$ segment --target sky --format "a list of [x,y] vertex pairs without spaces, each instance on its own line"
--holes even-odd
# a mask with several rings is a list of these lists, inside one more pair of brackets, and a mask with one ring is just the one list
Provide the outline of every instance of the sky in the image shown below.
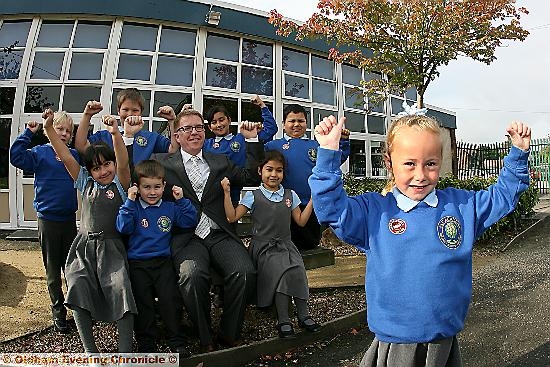
[[[532,138],[544,138],[550,136],[550,42],[550,0],[517,0],[517,6],[523,6],[529,10],[529,14],[522,17],[520,24],[531,33],[525,41],[504,41],[502,47],[498,48],[494,56],[498,58],[489,65],[463,57],[452,61],[446,66],[440,68],[441,76],[430,84],[425,95],[425,103],[454,111],[457,116],[456,140],[477,143],[491,143],[505,140],[506,126],[513,121],[523,121],[532,127]],[[246,0],[223,0],[226,2],[263,11],[277,10],[286,17],[303,21],[316,11],[317,0],[299,0],[300,7],[295,0],[257,0],[253,2]]]

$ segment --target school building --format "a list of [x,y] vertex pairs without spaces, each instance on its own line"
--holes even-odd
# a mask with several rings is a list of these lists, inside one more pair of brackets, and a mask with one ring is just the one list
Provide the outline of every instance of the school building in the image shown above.
[[[39,1],[1,0],[0,5],[0,228],[14,228],[36,227],[36,217],[33,207],[33,174],[15,168],[9,164],[9,147],[30,119],[40,121],[43,108],[68,111],[77,124],[86,102],[93,99],[101,101],[105,112],[116,114],[116,92],[127,87],[137,87],[144,96],[147,104],[143,113],[146,128],[157,131],[165,129],[165,122],[154,115],[160,106],[169,104],[175,107],[182,103],[192,103],[200,112],[219,102],[229,108],[236,132],[238,120],[260,121],[260,109],[249,102],[251,96],[258,93],[270,108],[279,124],[278,137],[282,136],[282,112],[285,104],[296,103],[304,105],[308,111],[309,134],[321,118],[329,114],[345,115],[351,134],[351,156],[343,166],[343,171],[358,176],[384,177],[386,173],[382,163],[382,154],[387,126],[392,117],[402,110],[401,104],[406,98],[411,105],[416,97],[414,91],[401,96],[392,96],[380,105],[370,106],[357,91],[361,79],[380,78],[377,74],[366,75],[359,69],[349,65],[340,65],[327,60],[328,45],[320,40],[301,42],[277,36],[274,27],[267,22],[267,13],[218,1],[178,0],[92,1],[58,0]],[[452,112],[429,105],[429,114],[437,117],[448,130],[447,147],[453,142],[457,116]],[[47,139],[40,133],[33,138],[33,144],[45,143]],[[92,121],[96,130],[100,129],[99,114]],[[450,159],[446,159],[445,173],[451,170]]]

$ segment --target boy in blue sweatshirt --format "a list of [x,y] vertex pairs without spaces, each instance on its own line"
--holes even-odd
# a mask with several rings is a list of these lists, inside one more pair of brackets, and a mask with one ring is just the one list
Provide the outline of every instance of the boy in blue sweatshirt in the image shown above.
[[[282,153],[285,157],[287,164],[282,186],[295,191],[301,200],[300,209],[304,210],[311,197],[311,193],[308,183],[308,179],[316,162],[319,143],[306,135],[307,124],[306,111],[303,106],[295,104],[285,105],[283,113],[284,129],[284,134],[282,138],[274,140],[265,144],[265,150],[276,150]],[[321,236],[321,227],[315,214],[313,212],[304,228],[291,221],[291,231],[292,241],[300,251],[312,249],[318,246]],[[345,130],[339,143],[339,148],[341,152],[341,163],[345,162],[350,153],[349,131]]]
[[[161,106],[157,112],[158,116],[168,120],[172,139],[170,140],[160,134],[143,129],[144,123],[142,117],[145,101],[140,92],[135,88],[128,88],[118,92],[117,97],[117,105],[120,124],[123,128],[122,134],[129,156],[131,173],[133,171],[133,167],[142,160],[146,160],[154,153],[161,153],[172,152],[178,149],[179,146],[175,140],[173,132],[173,125],[176,116],[174,110],[169,106]],[[103,108],[100,102],[94,101],[89,101],[86,106],[75,136],[75,148],[82,154],[90,144],[103,142],[113,147],[111,134],[106,130],[101,130],[89,136],[88,135],[90,123],[92,116],[100,112]]]
[[154,298],[158,297],[158,309],[166,330],[166,340],[172,351],[187,357],[188,353],[181,327],[183,303],[177,284],[177,277],[172,264],[170,246],[172,227],[189,228],[195,227],[197,222],[197,211],[188,199],[184,198],[181,187],[174,186],[172,190],[175,202],[162,201],[162,197],[166,183],[164,167],[158,162],[153,160],[143,160],[135,166],[135,174],[139,184],[128,189],[128,198],[119,210],[116,225],[118,231],[129,236],[127,254],[132,288],[138,312],[134,325],[134,330],[139,352],[157,352],[155,322]]
[[[64,267],[69,249],[76,235],[76,218],[75,214],[78,208],[76,192],[73,180],[49,143],[30,148],[32,136],[39,130],[40,126],[38,122],[32,121],[27,124],[25,131],[15,140],[10,149],[10,161],[12,165],[25,171],[33,172],[35,176],[34,183],[35,196],[33,204],[37,214],[39,242],[41,246],[43,263],[46,271],[47,284],[50,297],[54,328],[59,332],[64,333],[68,331],[62,286],[61,272]],[[73,131],[73,120],[65,111],[54,113],[53,125],[55,132],[65,144],[69,145]],[[75,159],[79,162],[79,156],[76,150],[69,149]]]
[[[225,154],[234,163],[240,167],[245,167],[246,157],[246,144],[244,136],[240,133],[233,135],[230,131],[231,119],[227,110],[224,106],[217,105],[210,108],[205,115],[210,130],[216,137],[206,139],[203,148],[205,152]],[[272,140],[278,130],[276,122],[270,110],[257,94],[251,100],[251,102],[261,108],[263,124],[258,133],[258,138],[261,143],[266,143]],[[236,205],[239,201],[242,187],[231,187],[231,196],[232,202]]]
[[376,336],[361,363],[361,367],[382,366],[462,366],[456,334],[463,328],[472,292],[472,252],[475,241],[488,228],[514,209],[522,192],[529,187],[528,159],[531,134],[529,126],[516,121],[506,128],[513,144],[497,182],[485,190],[475,191],[451,188],[436,190],[440,172],[443,146],[439,124],[428,116],[403,116],[392,123],[388,133],[384,160],[390,174],[385,196],[374,191],[349,198],[344,191],[341,176],[338,142],[345,117],[337,123],[334,117],[325,118],[315,130],[320,145],[319,156],[310,181],[314,208],[320,221],[331,226],[339,238],[365,251],[368,258],[365,287],[366,291],[368,326]]

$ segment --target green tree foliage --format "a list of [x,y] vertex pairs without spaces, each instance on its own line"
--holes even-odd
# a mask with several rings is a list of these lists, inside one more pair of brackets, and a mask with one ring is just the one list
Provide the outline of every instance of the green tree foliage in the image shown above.
[[389,78],[366,81],[364,85],[367,96],[375,102],[386,97],[388,93],[399,94],[414,86],[417,92],[417,107],[424,107],[424,95],[428,86],[439,74],[439,68],[460,56],[464,56],[488,64],[495,60],[495,50],[505,40],[524,40],[530,32],[520,27],[520,16],[529,12],[524,8],[515,6],[515,0],[319,0],[317,11],[302,25],[286,19],[275,10],[271,11],[269,21],[276,27],[279,35],[288,36],[294,32],[297,40],[312,38],[325,39],[336,47],[329,50],[329,58],[341,63],[353,64],[371,73],[383,73]]

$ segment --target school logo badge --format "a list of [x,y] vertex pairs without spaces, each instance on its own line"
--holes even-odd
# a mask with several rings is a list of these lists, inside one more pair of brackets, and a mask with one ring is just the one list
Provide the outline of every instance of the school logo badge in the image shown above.
[[148,222],[146,218],[145,218],[141,220],[141,223],[142,227],[147,228],[149,226]]
[[308,155],[309,159],[313,162],[316,162],[317,156],[317,149],[313,148],[310,148],[308,151]]
[[213,148],[216,149],[220,147],[220,144],[218,142],[214,142],[213,144]]
[[157,222],[157,224],[159,229],[163,232],[169,232],[171,228],[171,219],[165,216],[160,216]]
[[239,142],[235,141],[233,141],[230,146],[231,150],[234,152],[238,152],[240,150],[241,144]]
[[388,227],[391,233],[397,235],[404,233],[406,231],[407,225],[405,221],[403,219],[399,218],[395,219],[396,218],[391,218],[388,224]]
[[285,202],[286,206],[290,208],[292,204],[292,203],[291,199],[287,198],[286,200],[285,198]]
[[105,194],[109,199],[113,199],[114,197],[114,192],[111,190],[107,190],[105,193]]
[[285,143],[282,147],[283,150],[288,150],[290,147],[289,143]]
[[147,144],[148,143],[146,138],[142,136],[138,136],[135,140],[138,145],[142,147],[145,147]]
[[454,249],[458,248],[461,244],[462,240],[462,230],[461,225],[458,219],[452,216],[445,216],[439,220],[437,226],[437,230],[438,236],[440,240],[444,245],[450,249]]

